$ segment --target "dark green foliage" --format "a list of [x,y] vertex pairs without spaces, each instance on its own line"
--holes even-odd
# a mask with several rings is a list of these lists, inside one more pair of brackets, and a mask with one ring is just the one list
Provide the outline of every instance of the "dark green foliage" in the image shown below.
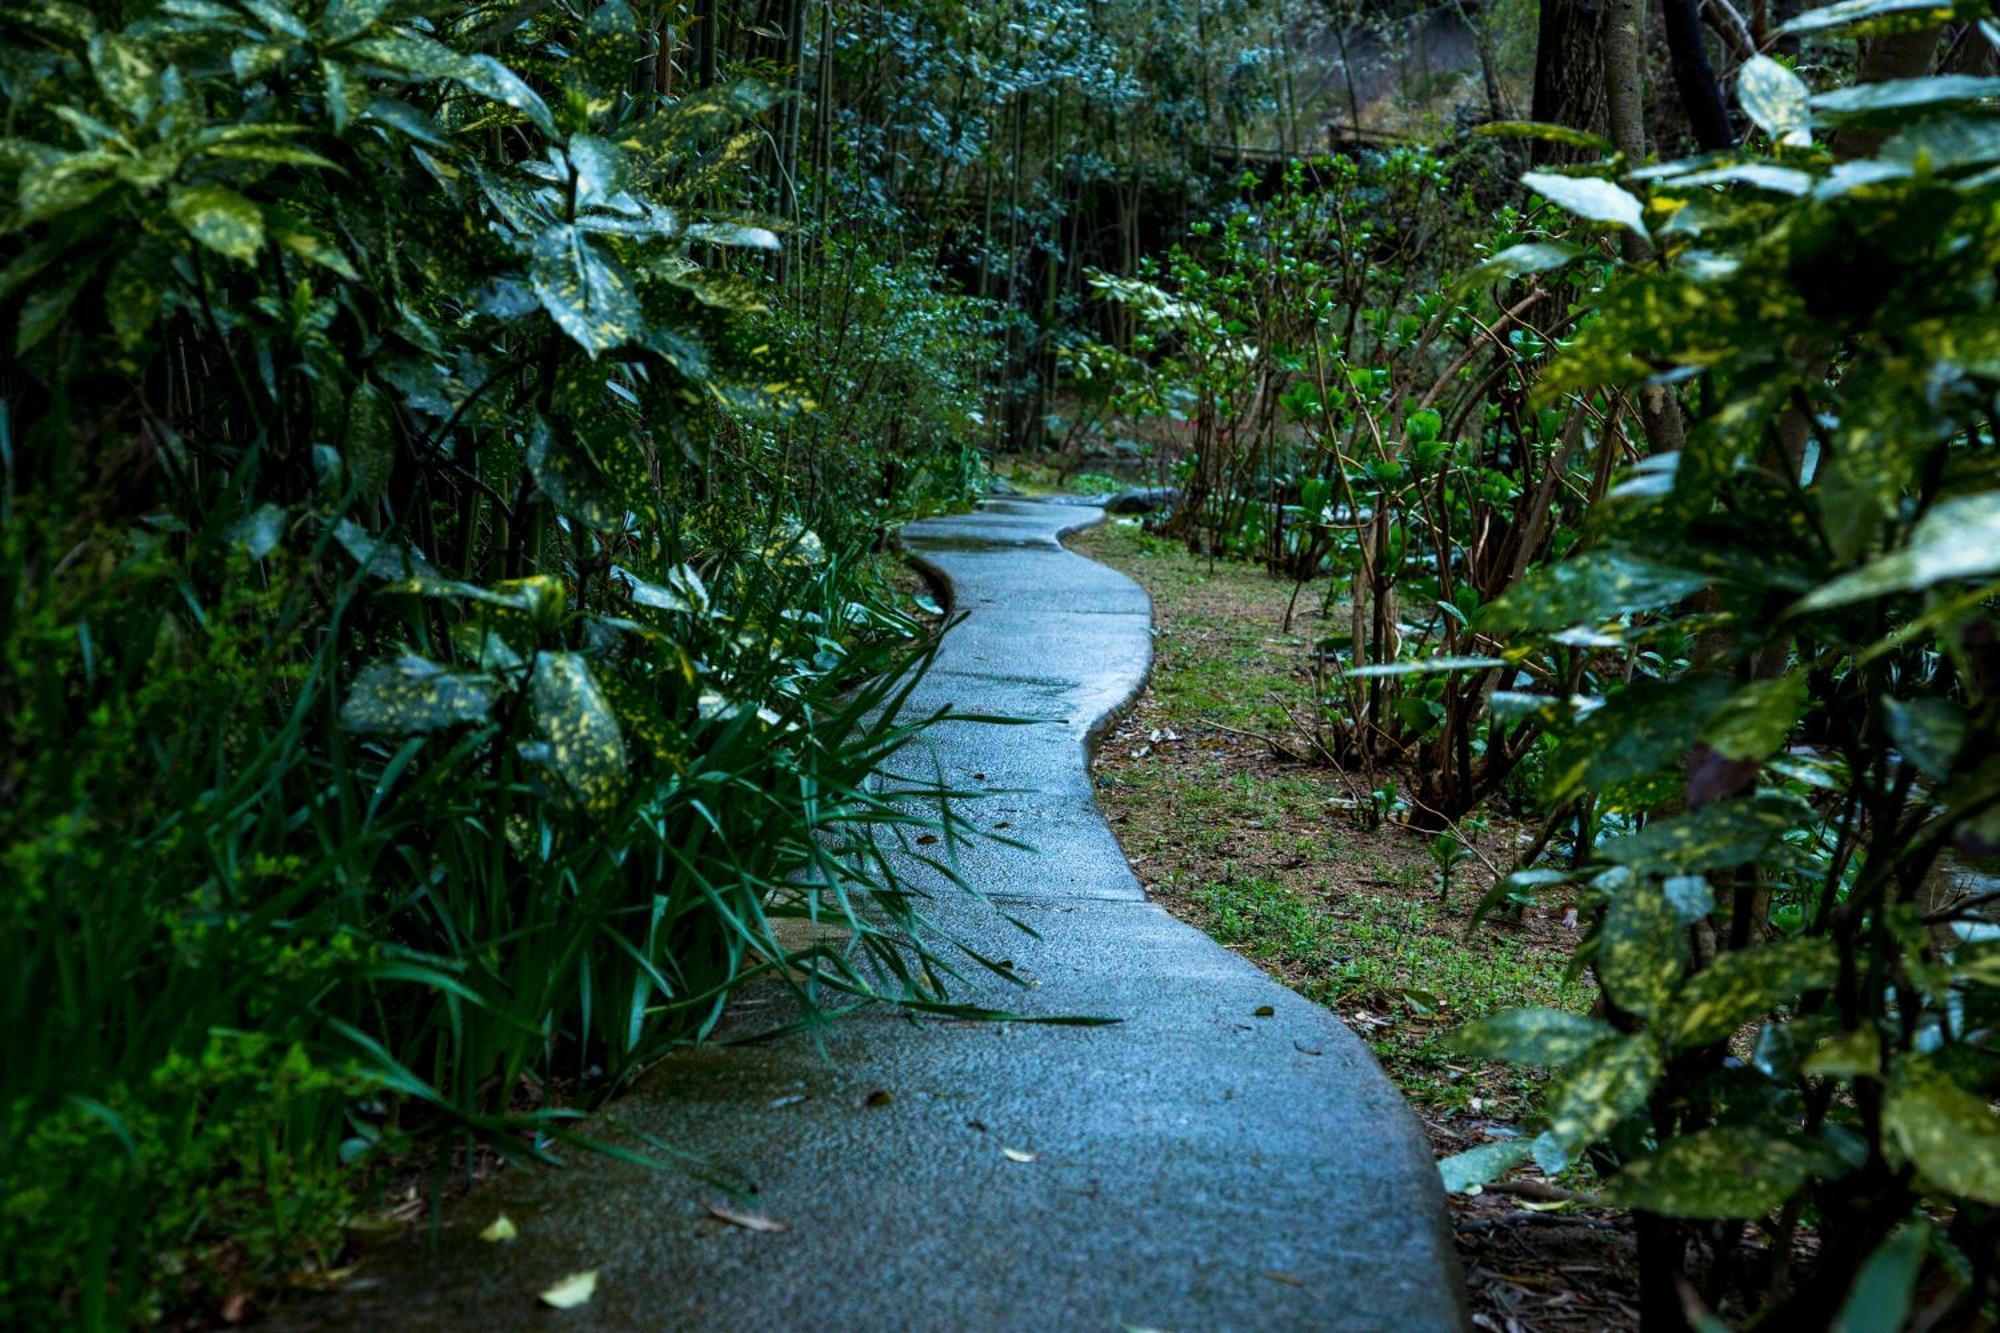
[[[0,310],[10,351],[0,389],[0,956],[9,989],[0,1070],[0,1323],[105,1327],[181,1314],[334,1259],[377,1166],[422,1145],[443,1171],[476,1140],[522,1160],[576,1141],[570,1121],[666,1049],[707,1034],[735,986],[762,975],[794,989],[810,1014],[874,995],[944,1003],[952,967],[920,940],[922,904],[886,888],[874,840],[921,817],[893,766],[912,729],[882,720],[922,661],[924,638],[870,572],[880,530],[918,507],[959,503],[979,474],[952,433],[971,395],[953,379],[916,411],[907,393],[962,328],[907,336],[889,393],[923,428],[884,450],[865,440],[792,433],[815,398],[861,374],[840,352],[806,361],[762,271],[779,238],[740,211],[756,195],[740,143],[774,98],[750,84],[669,102],[634,79],[644,34],[623,3],[549,11],[487,41],[479,19],[352,0],[82,7],[53,0],[13,11],[0,67],[9,131],[0,148]],[[776,932],[792,916],[843,924],[842,943]],[[892,286],[862,326],[911,316]]]
[[[1803,1217],[1819,1230],[1818,1265],[1807,1279],[1750,1293],[1719,1284],[1703,1295],[1774,1327],[1824,1326],[1848,1303],[1847,1327],[1899,1327],[1918,1271],[1962,1292],[1960,1310],[1990,1309],[2000,1134],[1990,1036],[2000,1001],[1982,950],[1993,929],[1978,891],[1955,891],[1950,873],[1990,862],[2000,783],[2000,674],[1995,668],[2000,479],[1994,432],[2000,393],[2000,147],[1988,87],[1949,77],[1809,94],[1796,75],[1761,58],[1741,78],[1744,109],[1769,138],[1757,149],[1634,172],[1529,183],[1585,220],[1613,220],[1652,239],[1652,254],[1624,266],[1535,390],[1539,399],[1681,387],[1691,412],[1684,451],[1644,459],[1591,510],[1587,551],[1525,578],[1483,622],[1545,681],[1620,667],[1632,679],[1579,721],[1562,724],[1544,786],[1551,798],[1581,793],[1647,816],[1640,827],[1607,828],[1584,852],[1595,927],[1582,955],[1596,971],[1616,1037],[1578,1051],[1573,1024],[1549,1026],[1544,1058],[1565,1068],[1549,1095],[1539,1163],[1553,1170],[1588,1149],[1611,1198],[1731,1244],[1712,1219],[1749,1219],[1787,1251]],[[1512,1059],[1535,1059],[1539,1020],[1476,1024],[1469,1041]],[[1814,144],[1814,135],[1863,123],[1883,138],[1878,155],[1840,160]],[[1673,1273],[1689,1233],[1663,1222],[1653,1242]],[[1458,1184],[1508,1169],[1493,1155],[1446,1167]],[[1644,797],[1630,784],[1650,773],[1663,787]]]

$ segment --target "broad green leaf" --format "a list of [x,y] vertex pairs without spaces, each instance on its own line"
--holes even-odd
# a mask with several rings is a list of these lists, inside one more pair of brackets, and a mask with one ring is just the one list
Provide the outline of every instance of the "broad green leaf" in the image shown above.
[[231,527],[229,534],[230,540],[244,550],[254,560],[261,560],[280,544],[288,519],[286,511],[275,504],[266,503]]
[[593,8],[569,59],[562,63],[561,72],[564,83],[574,96],[581,95],[593,115],[609,108],[619,94],[630,85],[634,65],[641,56],[638,21],[623,0],[606,0]]
[[1757,54],[1745,63],[1738,76],[1738,98],[1746,114],[1775,143],[1788,147],[1801,147],[1811,144],[1811,121],[1810,90],[1799,76],[1768,56]]
[[1801,1071],[1812,1076],[1853,1078],[1877,1076],[1881,1068],[1881,1043],[1877,1034],[1871,1027],[1833,1035],[1819,1043],[1801,1064]]
[[1901,130],[1883,144],[1880,155],[1885,169],[1891,164],[1935,172],[1948,172],[2000,161],[2000,116],[1943,115],[1927,117]]
[[179,189],[169,198],[169,208],[175,218],[187,232],[203,245],[230,258],[247,264],[254,260],[264,241],[264,224],[261,211],[255,203],[237,192],[218,185],[199,185]]
[[1893,1077],[1882,1112],[1885,1133],[1930,1183],[1951,1196],[2000,1206],[2000,1122],[1984,1099],[1937,1074],[1927,1072]]
[[614,802],[624,787],[627,758],[621,730],[606,698],[581,653],[543,651],[536,656],[530,687],[535,719],[546,741],[527,753],[554,771],[581,805],[598,810]]
[[352,520],[343,518],[334,523],[333,532],[336,540],[358,564],[374,577],[386,579],[432,578],[437,572],[419,550],[369,534]]
[[1435,674],[1506,667],[1510,665],[1505,659],[1477,656],[1435,656],[1388,663],[1374,664],[1354,669],[1349,674],[1358,677],[1388,677]]
[[1565,210],[1588,221],[1614,224],[1634,232],[1643,239],[1651,239],[1644,221],[1644,210],[1640,200],[1613,182],[1594,177],[1572,177],[1531,171],[1522,177],[1522,183]]
[[352,282],[358,282],[362,279],[343,252],[327,237],[303,225],[287,222],[273,228],[271,236],[283,248]]
[[107,152],[94,151],[74,154],[60,154],[26,168],[20,174],[17,189],[20,226],[27,226],[83,207],[120,182],[116,171],[122,164],[119,157]]
[[1717,801],[1691,813],[1654,821],[1638,832],[1607,842],[1600,853],[1614,863],[1665,873],[1721,870],[1754,863],[1772,863],[1783,858],[1783,834],[1810,821],[1810,811],[1793,797],[1762,795],[1753,798]]
[[1530,1143],[1520,1140],[1501,1140],[1482,1145],[1440,1160],[1436,1163],[1446,1193],[1464,1193],[1499,1178],[1527,1159],[1530,1153]]
[[1783,746],[1806,703],[1806,681],[1803,674],[1796,674],[1749,682],[1729,697],[1701,729],[1701,737],[1714,751],[1728,759],[1760,761]]
[[1988,577],[2000,572],[2000,491],[1990,491],[1942,501],[1914,526],[1907,545],[1815,590],[1797,603],[1797,611],[1819,610],[1873,598],[1920,590],[1948,580]]
[[576,180],[578,205],[584,207],[602,204],[625,191],[630,179],[630,169],[624,153],[611,141],[595,135],[580,134],[572,137],[567,147],[567,154]]
[[1517,244],[1494,254],[1460,279],[1458,285],[1462,288],[1507,281],[1560,268],[1586,253],[1582,248],[1568,243],[1548,241]]
[[1490,122],[1476,127],[1473,132],[1486,137],[1507,138],[1522,138],[1583,148],[1608,156],[1615,151],[1615,146],[1609,139],[1565,125],[1548,122],[1511,120]]
[[1624,1010],[1649,1020],[1659,1020],[1669,1007],[1683,975],[1684,936],[1681,922],[1662,892],[1647,879],[1633,879],[1616,892],[1607,909],[1596,958],[1596,969],[1608,995]]
[[1854,116],[1989,100],[2000,96],[2000,78],[1948,74],[1848,86],[1815,96],[1811,101],[1815,110],[1833,115]]
[[406,656],[392,663],[373,664],[360,671],[341,709],[342,724],[352,731],[371,734],[400,735],[424,734],[485,720],[498,694],[496,684],[490,677],[453,672],[419,657]]
[[1658,183],[1661,188],[1668,190],[1734,184],[1745,184],[1761,190],[1802,198],[1813,190],[1816,180],[1809,172],[1765,163],[1742,163],[1666,178]]
[[1608,1133],[1626,1116],[1643,1107],[1664,1066],[1660,1049],[1651,1037],[1640,1032],[1594,1046],[1558,1079],[1548,1099],[1546,1136],[1566,1161]]
[[451,76],[473,91],[522,113],[541,132],[554,140],[560,137],[548,108],[539,95],[516,74],[490,55],[463,57]]
[[1911,31],[1947,22],[1955,16],[1955,6],[1947,0],[1837,0],[1832,4],[1813,8],[1786,21],[1778,31],[1791,34],[1822,32],[1844,27],[1859,27],[1859,36],[1874,31]]
[[1923,697],[1908,701],[1888,698],[1882,700],[1888,732],[1903,758],[1929,777],[1939,780],[1947,776],[1964,745],[1967,727],[1965,707],[1952,700],[1934,697]]
[[1800,938],[1722,953],[1710,967],[1683,983],[1668,1026],[1670,1044],[1683,1047],[1700,1046],[1727,1039],[1743,1026],[1809,990],[1832,985],[1839,965],[1832,943],[1820,938]]
[[1597,1044],[1618,1036],[1617,1030],[1601,1021],[1566,1011],[1547,1008],[1513,1009],[1464,1024],[1449,1035],[1448,1042],[1452,1049],[1472,1055],[1514,1063],[1554,1067],[1566,1065]]
[[151,105],[156,68],[137,43],[116,33],[100,32],[91,38],[88,50],[89,63],[96,82],[107,98],[121,110],[136,118],[144,117]]
[[1878,1330],[1896,1330],[1906,1327],[1913,1293],[1931,1237],[1930,1223],[1920,1220],[1904,1225],[1881,1244],[1864,1263],[1833,1326],[1833,1333],[1874,1333]]
[[342,43],[358,36],[376,23],[389,9],[394,0],[330,0],[320,20],[320,38],[330,44]]
[[1548,760],[1543,789],[1545,800],[1559,802],[1581,790],[1601,791],[1672,765],[1694,744],[1708,718],[1729,694],[1729,681],[1713,674],[1695,674],[1672,681],[1642,679],[1575,724]]
[[1619,550],[1596,550],[1532,570],[1516,587],[1487,607],[1474,619],[1483,628],[1494,630],[1555,630],[1582,623],[1594,623],[1622,615],[1653,611],[1672,604],[1708,586],[1710,577]]
[[595,358],[603,352],[631,342],[643,331],[644,319],[632,282],[615,258],[584,232],[571,225],[559,224],[546,229],[534,242],[529,271],[531,283],[543,306],[560,328]]
[[1633,1161],[1606,1185],[1605,1197],[1626,1206],[1664,1216],[1701,1219],[1759,1218],[1774,1210],[1807,1182],[1819,1155],[1793,1141],[1749,1128],[1731,1126],[1675,1137],[1649,1156]]

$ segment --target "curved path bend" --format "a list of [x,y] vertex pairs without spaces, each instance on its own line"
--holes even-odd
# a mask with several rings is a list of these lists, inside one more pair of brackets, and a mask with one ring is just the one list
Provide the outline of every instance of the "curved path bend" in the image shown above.
[[[933,744],[947,779],[1002,789],[970,812],[1038,846],[1040,855],[989,844],[960,858],[966,877],[1036,932],[1030,936],[961,894],[939,895],[945,921],[1033,984],[1025,989],[994,981],[966,999],[1029,1014],[1116,1016],[1113,1026],[912,1023],[892,1012],[853,1018],[810,1038],[690,1051],[667,1060],[614,1108],[616,1120],[738,1174],[756,1189],[749,1208],[789,1224],[783,1233],[755,1233],[715,1220],[704,1207],[727,1197],[690,1176],[595,1159],[552,1172],[509,1173],[449,1209],[435,1250],[412,1240],[368,1261],[338,1296],[290,1308],[281,1322],[297,1327],[508,1329],[1172,1330],[1253,1329],[1452,1330],[1464,1327],[1460,1282],[1431,1156],[1411,1114],[1361,1043],[1335,1019],[1147,900],[1093,802],[1085,751],[1098,726],[1141,687],[1150,659],[1150,601],[1136,583],[1060,547],[1061,535],[1100,520],[1100,510],[1010,498],[907,529],[906,546],[950,584],[963,621],[949,632],[913,703],[1038,719],[1034,726],[942,725]],[[534,1294],[566,1274],[599,1269],[595,1299],[569,1312],[540,1308]],[[486,1245],[474,1233],[501,1210],[520,1226],[519,1240]]]

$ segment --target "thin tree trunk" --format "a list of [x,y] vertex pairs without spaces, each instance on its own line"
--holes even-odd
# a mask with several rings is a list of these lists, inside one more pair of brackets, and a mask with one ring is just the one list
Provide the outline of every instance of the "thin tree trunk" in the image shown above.
[[1698,145],[1706,152],[1733,148],[1737,140],[1723,93],[1711,63],[1700,16],[1701,0],[1661,0],[1674,79],[1682,106]]

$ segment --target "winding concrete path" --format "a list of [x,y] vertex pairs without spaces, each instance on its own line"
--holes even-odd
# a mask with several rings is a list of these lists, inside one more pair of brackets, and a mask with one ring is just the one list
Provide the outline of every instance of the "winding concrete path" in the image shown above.
[[[1363,1046],[1334,1018],[1148,902],[1093,804],[1085,748],[1096,727],[1141,686],[1150,658],[1150,602],[1130,579],[1060,548],[1059,536],[1100,519],[1097,509],[1000,499],[972,514],[913,525],[906,545],[948,580],[966,620],[950,632],[915,704],[1041,719],[1032,727],[947,723],[936,735],[937,762],[954,782],[1011,790],[977,803],[976,816],[1038,845],[1041,856],[993,845],[961,859],[966,876],[1037,933],[1031,937],[960,893],[940,896],[946,921],[1034,984],[1025,990],[995,980],[967,999],[1030,1014],[1117,1016],[1110,1027],[916,1023],[888,1012],[854,1018],[810,1039],[692,1051],[666,1061],[615,1107],[617,1120],[743,1176],[756,1189],[751,1209],[790,1224],[784,1233],[759,1234],[714,1220],[704,1206],[729,1200],[690,1176],[586,1159],[563,1171],[507,1174],[451,1209],[434,1252],[412,1241],[368,1261],[338,1297],[292,1307],[281,1322],[294,1327],[506,1329],[1241,1329],[1446,1330],[1464,1327],[1461,1288],[1432,1159],[1411,1115]],[[601,1275],[594,1300],[566,1313],[540,1308],[534,1294],[565,1274],[594,1267]],[[501,1210],[520,1226],[520,1239],[501,1247],[473,1234]]]

